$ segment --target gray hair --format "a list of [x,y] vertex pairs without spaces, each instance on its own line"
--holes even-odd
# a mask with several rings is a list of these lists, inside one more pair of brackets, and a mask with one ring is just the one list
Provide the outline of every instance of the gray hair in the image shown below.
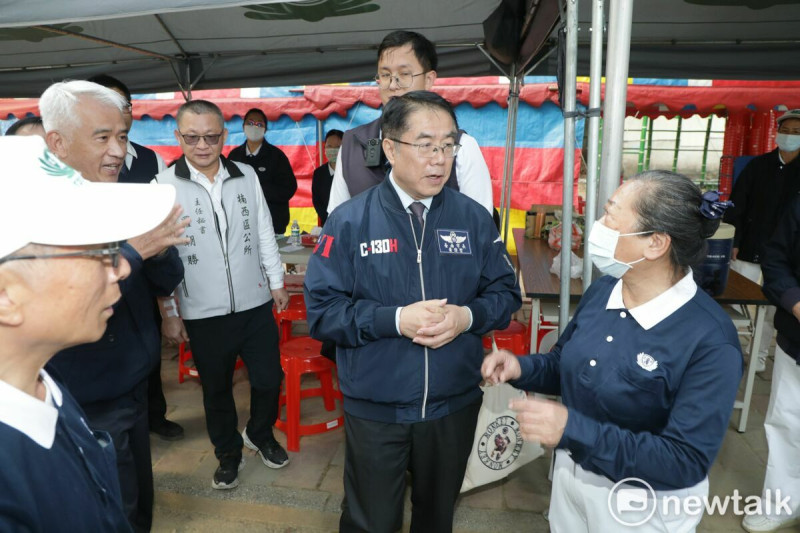
[[187,111],[197,115],[208,114],[212,114],[218,117],[223,128],[225,124],[224,117],[219,107],[215,104],[209,101],[203,100],[191,100],[181,105],[176,114],[176,124],[179,124],[182,117]]
[[720,223],[719,219],[708,219],[701,214],[702,192],[689,178],[683,175],[663,170],[652,170],[638,174],[630,180],[639,187],[632,206],[638,217],[638,227],[635,231],[650,231],[667,234],[671,237],[670,261],[676,271],[685,271],[687,267],[699,264],[704,259],[706,251],[706,239],[714,234]]
[[81,80],[73,80],[55,83],[46,89],[39,100],[39,108],[45,132],[56,131],[66,133],[72,127],[79,126],[79,116],[76,112],[76,108],[82,99],[87,98],[93,99],[101,104],[116,108],[121,112],[127,103],[124,97],[112,90],[92,82]]

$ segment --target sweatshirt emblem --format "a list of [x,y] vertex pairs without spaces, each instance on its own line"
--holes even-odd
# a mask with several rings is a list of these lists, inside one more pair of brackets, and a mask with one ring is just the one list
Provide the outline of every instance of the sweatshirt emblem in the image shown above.
[[463,230],[437,229],[438,243],[440,254],[461,255],[471,255],[471,249],[468,231]]
[[637,355],[637,364],[642,368],[650,372],[658,368],[658,361],[656,360],[650,355],[642,352]]

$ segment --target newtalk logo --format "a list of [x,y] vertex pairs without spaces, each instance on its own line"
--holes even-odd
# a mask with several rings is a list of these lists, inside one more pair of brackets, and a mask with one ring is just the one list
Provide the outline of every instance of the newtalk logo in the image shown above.
[[646,482],[638,478],[630,477],[617,482],[612,488],[608,498],[608,508],[613,518],[621,525],[635,527],[648,522],[658,510],[663,517],[690,516],[697,516],[704,513],[711,515],[715,514],[724,515],[730,512],[736,516],[749,515],[768,515],[776,517],[791,515],[790,496],[782,497],[780,488],[772,493],[771,489],[766,490],[765,501],[759,496],[741,496],[736,488],[732,494],[722,497],[715,495],[709,500],[708,496],[691,495],[682,497],[674,495],[668,495],[657,498],[654,489]]

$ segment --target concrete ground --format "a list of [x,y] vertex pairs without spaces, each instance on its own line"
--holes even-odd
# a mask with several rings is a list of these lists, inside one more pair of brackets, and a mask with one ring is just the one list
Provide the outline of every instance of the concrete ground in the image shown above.
[[[173,443],[151,437],[156,495],[153,532],[223,532],[232,531],[293,532],[333,532],[338,530],[339,509],[343,494],[344,430],[340,428],[321,435],[301,437],[299,453],[289,453],[291,463],[282,470],[270,470],[251,452],[245,449],[246,465],[240,473],[240,487],[229,491],[214,491],[210,485],[217,462],[205,430],[200,383],[191,377],[181,385],[177,380],[177,356],[174,349],[164,349],[162,378],[169,408],[168,417],[185,427],[185,439]],[[548,507],[551,486],[547,478],[550,457],[546,454],[503,480],[463,495],[458,504],[455,517],[455,531],[462,533],[483,532],[548,532],[549,528],[544,513]],[[711,495],[725,496],[737,489],[743,496],[760,494],[766,466],[767,448],[763,425],[769,395],[772,364],[770,359],[767,372],[757,375],[747,432],[741,435],[733,428],[739,413],[734,414],[721,450],[710,474]],[[697,531],[726,533],[740,531],[740,519],[729,510],[725,516],[705,516]],[[246,369],[236,371],[235,392],[241,429],[247,421],[249,394]],[[324,410],[320,399],[303,400],[303,420],[321,421],[334,416]],[[404,531],[408,530],[410,504],[407,500]],[[276,438],[285,446],[285,435],[276,429]],[[315,381],[309,375],[309,385]]]

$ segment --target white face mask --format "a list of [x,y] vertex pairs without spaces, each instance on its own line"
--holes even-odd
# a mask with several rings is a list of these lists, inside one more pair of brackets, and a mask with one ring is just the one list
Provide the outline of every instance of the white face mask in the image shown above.
[[266,129],[260,127],[245,125],[243,129],[246,137],[248,141],[255,142],[263,139]]
[[598,220],[593,224],[589,237],[589,241],[588,252],[594,265],[604,274],[612,276],[616,278],[620,278],[635,264],[644,260],[644,257],[630,263],[625,263],[617,260],[614,256],[619,237],[647,234],[652,233],[651,231],[621,234],[617,231],[607,227]]
[[325,154],[327,159],[329,163],[334,164],[336,163],[338,158],[339,148],[326,148],[325,150]]
[[800,149],[800,135],[796,134],[778,133],[776,137],[776,142],[780,150],[787,152],[792,152],[796,151]]

